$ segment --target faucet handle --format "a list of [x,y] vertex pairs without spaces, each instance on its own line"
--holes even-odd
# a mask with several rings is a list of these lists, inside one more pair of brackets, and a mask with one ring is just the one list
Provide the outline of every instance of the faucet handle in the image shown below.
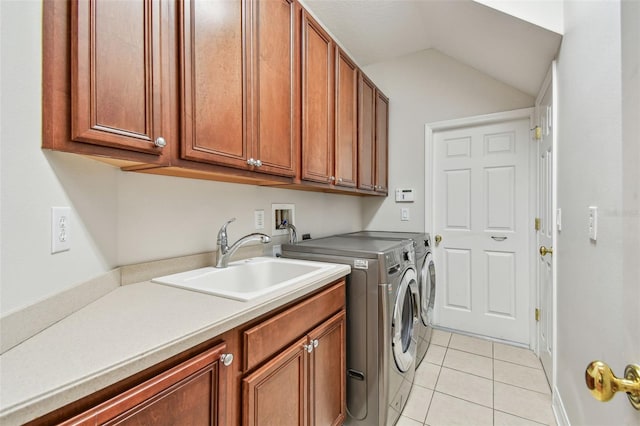
[[223,225],[221,229],[226,231],[226,229],[228,225],[236,220],[235,216],[234,218],[232,218],[225,222],[225,224]]
[[236,218],[231,218],[231,219],[225,222],[220,229],[218,233],[217,242],[219,245],[226,246],[227,244],[227,231],[226,229],[228,225],[236,220]]

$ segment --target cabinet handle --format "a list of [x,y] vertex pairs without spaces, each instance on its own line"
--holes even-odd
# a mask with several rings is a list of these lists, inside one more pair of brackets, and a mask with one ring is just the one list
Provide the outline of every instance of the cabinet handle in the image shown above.
[[338,178],[338,182],[343,182],[343,178]]
[[233,354],[228,353],[230,354],[222,354],[220,358],[220,360],[224,366],[228,366],[232,364],[234,358],[233,355]]
[[303,345],[303,348],[309,353],[311,353],[312,352],[314,348],[313,344],[305,345],[307,344]]
[[166,146],[166,141],[163,137],[159,137],[154,141],[154,145],[157,147],[162,148]]
[[313,347],[316,348],[317,348],[319,344],[319,340],[317,339],[313,339],[315,340],[312,340]]
[[247,160],[247,164],[251,166],[255,166],[257,161],[252,158],[251,158]]
[[335,176],[332,176],[328,179],[332,182],[334,182],[336,180]]
[[262,165],[262,164],[261,160],[255,160],[255,166],[257,167],[261,167]]

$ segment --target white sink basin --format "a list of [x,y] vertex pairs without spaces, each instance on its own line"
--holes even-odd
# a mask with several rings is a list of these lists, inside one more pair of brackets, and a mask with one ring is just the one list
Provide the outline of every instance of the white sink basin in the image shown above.
[[242,301],[248,301],[283,288],[294,285],[331,269],[335,265],[316,262],[288,259],[264,257],[258,257],[229,263],[228,268],[207,267],[152,279],[152,282],[173,286]]

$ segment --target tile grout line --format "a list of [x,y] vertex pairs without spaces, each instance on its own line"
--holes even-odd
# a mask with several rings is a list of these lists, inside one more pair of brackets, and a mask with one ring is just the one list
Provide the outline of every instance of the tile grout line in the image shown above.
[[[439,367],[438,373],[433,387],[434,387],[427,411],[422,425],[427,425],[427,419],[429,415],[429,412],[431,408],[433,400],[437,391],[436,390],[439,379],[442,372],[444,361],[446,357],[449,348],[449,344],[451,339],[452,334],[450,332],[447,340],[445,348],[445,352]],[[438,346],[440,345],[435,345]]]
[[506,414],[510,416],[516,417],[520,419],[526,420],[526,421],[535,423],[541,426],[550,426],[544,423],[541,423],[535,420],[530,419],[519,415],[511,413],[501,410],[495,410],[494,408],[494,412],[497,411],[501,413]]
[[491,346],[492,348],[492,395],[493,393],[492,402],[492,415],[493,425],[495,426],[496,421],[495,416],[496,409],[495,408],[496,397],[495,378],[496,373],[495,372],[495,345],[493,342]]
[[[496,384],[498,383],[527,391],[533,392],[540,395],[547,396],[550,394],[504,382],[500,380],[496,380],[496,360],[508,364],[525,368],[533,374],[541,369],[508,360],[496,359],[496,342],[491,342],[491,365],[492,407],[492,424],[496,425],[496,411],[507,415],[516,417],[537,424],[544,425],[544,423],[515,414],[496,409]],[[428,404],[427,413],[422,426],[428,426],[427,419],[433,403],[436,392],[463,401],[480,406],[485,406],[474,401],[469,400],[437,390],[439,380],[445,366],[445,360],[449,354],[449,349],[466,353],[472,355],[489,358],[485,355],[472,352],[450,346],[455,333],[449,333],[448,339],[446,339],[446,347],[439,344],[432,343],[433,345],[438,346],[444,349],[444,354],[439,364],[426,361],[428,363],[439,367],[432,394]],[[480,378],[489,380],[486,377],[447,366],[448,369]]]

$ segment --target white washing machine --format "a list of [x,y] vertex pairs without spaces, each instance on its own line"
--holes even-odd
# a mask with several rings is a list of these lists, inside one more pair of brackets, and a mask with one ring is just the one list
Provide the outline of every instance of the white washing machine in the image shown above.
[[435,274],[435,267],[431,247],[430,233],[410,232],[376,231],[360,231],[342,235],[350,237],[395,240],[409,240],[413,242],[415,251],[416,261],[416,268],[418,275],[418,283],[420,299],[420,321],[416,327],[417,353],[417,360],[416,365],[419,365],[424,358],[429,347],[431,338],[436,287]]
[[396,423],[409,396],[415,374],[417,344],[414,327],[419,323],[419,295],[413,245],[410,241],[399,241],[335,236],[282,245],[282,257],[348,264],[353,270],[347,277],[346,291],[347,295],[347,417],[345,424],[376,426],[392,425]]

